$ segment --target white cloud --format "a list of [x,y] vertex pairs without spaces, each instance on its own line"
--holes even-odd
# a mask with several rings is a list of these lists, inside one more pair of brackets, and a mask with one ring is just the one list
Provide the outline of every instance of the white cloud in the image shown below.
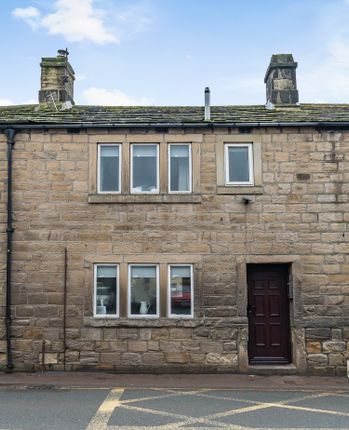
[[12,14],[15,18],[22,19],[33,28],[37,27],[40,21],[40,13],[38,9],[34,7],[30,6],[31,7],[23,8],[17,8],[13,10]]
[[14,102],[9,99],[0,99],[0,106],[14,105]]
[[104,20],[105,16],[105,11],[93,7],[94,0],[57,0],[54,5],[55,12],[42,16],[36,8],[30,7],[23,9],[18,8],[13,11],[14,16],[23,20],[34,28],[41,27],[47,29],[48,33],[52,35],[60,35],[70,42],[77,42],[88,41],[99,44],[114,43],[120,42],[114,31],[106,27]]
[[83,96],[87,103],[87,104],[96,105],[122,106],[141,106],[148,105],[152,104],[152,100],[144,97],[138,99],[130,96],[120,91],[115,89],[111,90],[107,90],[102,88],[97,88],[91,87],[83,92]]
[[[349,13],[349,0],[346,0],[341,6],[325,13],[322,19],[321,27],[326,38],[323,44],[325,51],[320,63],[313,63],[307,67],[305,71],[298,74],[299,87],[300,91],[300,102],[348,103],[349,99],[349,32],[346,24]],[[306,63],[306,58],[302,63]]]
[[121,32],[124,35],[128,34],[128,36],[144,32],[152,25],[152,21],[147,15],[147,8],[141,3],[139,4],[133,5],[124,10],[120,12],[116,12],[115,17]]
[[40,12],[34,7],[28,7],[26,8],[16,8],[12,13],[14,17],[25,19],[38,17],[40,14]]
[[93,0],[58,0],[55,4],[56,11],[44,17],[41,21],[41,26],[47,28],[49,34],[58,35],[63,35],[66,40],[70,42],[92,41],[98,44],[103,44],[111,42],[118,42],[118,40],[111,30],[107,29],[103,21],[104,12],[93,7]]
[[[117,10],[115,6],[111,7],[109,2],[109,9],[105,10],[95,7],[96,0],[56,0],[54,3],[54,12],[46,14],[41,12],[36,8],[32,6],[25,8],[17,8],[13,10],[12,14],[16,19],[21,19],[34,29],[43,28],[51,35],[59,35],[69,42],[82,42],[87,41],[102,45],[109,43],[120,43],[120,37],[125,38],[146,31],[152,23],[151,19],[147,17],[147,7],[141,2],[133,5],[123,10]],[[108,27],[107,22],[112,23],[112,27]]]

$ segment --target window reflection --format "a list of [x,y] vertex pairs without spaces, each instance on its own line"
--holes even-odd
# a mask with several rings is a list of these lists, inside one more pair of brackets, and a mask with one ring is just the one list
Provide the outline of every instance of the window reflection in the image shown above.
[[96,271],[97,269],[96,278],[96,294],[95,298],[96,300],[95,307],[96,311],[96,315],[117,315],[117,266],[106,266],[98,265]]
[[170,145],[170,191],[176,191],[181,192],[190,191],[191,187],[190,166],[190,149],[189,145]]
[[158,149],[157,145],[132,145],[132,164],[133,168],[132,175],[132,192],[156,192],[158,189],[158,169],[157,165]]
[[131,315],[151,315],[155,316],[158,314],[157,305],[157,266],[131,266],[130,271],[130,296],[131,300],[130,307],[130,311]]
[[228,147],[229,157],[229,182],[247,182],[250,180],[249,167],[249,151],[248,147]]
[[119,176],[120,154],[119,145],[100,145],[100,192],[116,192],[120,191]]
[[186,266],[170,266],[170,315],[192,315],[192,285],[191,266]]

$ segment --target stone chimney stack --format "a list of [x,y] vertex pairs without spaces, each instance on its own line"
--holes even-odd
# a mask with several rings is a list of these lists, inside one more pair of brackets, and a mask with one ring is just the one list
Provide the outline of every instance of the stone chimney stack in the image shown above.
[[75,73],[68,61],[68,51],[60,50],[58,57],[48,57],[42,58],[41,65],[41,88],[39,92],[39,103],[48,103],[53,101],[56,102],[65,102],[69,101],[74,105],[74,87]]
[[297,62],[294,62],[292,54],[279,54],[275,55],[272,55],[270,63],[266,73],[264,81],[266,84],[266,93],[267,103],[271,103],[275,105],[293,105],[297,104],[299,100],[296,79],[296,74]]

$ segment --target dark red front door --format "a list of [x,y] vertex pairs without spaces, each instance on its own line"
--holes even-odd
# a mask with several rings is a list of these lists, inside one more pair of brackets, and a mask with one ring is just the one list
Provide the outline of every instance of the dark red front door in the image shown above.
[[287,291],[288,269],[287,265],[264,265],[252,264],[248,266],[248,306],[249,328],[249,359],[251,364],[285,364],[290,363],[290,334],[289,311],[289,304]]

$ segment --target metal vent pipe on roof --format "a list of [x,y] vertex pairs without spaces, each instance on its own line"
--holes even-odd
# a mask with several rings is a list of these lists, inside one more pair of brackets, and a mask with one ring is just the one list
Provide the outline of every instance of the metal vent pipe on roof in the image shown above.
[[205,109],[204,116],[205,121],[210,121],[211,119],[211,114],[210,97],[210,91],[209,87],[206,87],[205,90]]

